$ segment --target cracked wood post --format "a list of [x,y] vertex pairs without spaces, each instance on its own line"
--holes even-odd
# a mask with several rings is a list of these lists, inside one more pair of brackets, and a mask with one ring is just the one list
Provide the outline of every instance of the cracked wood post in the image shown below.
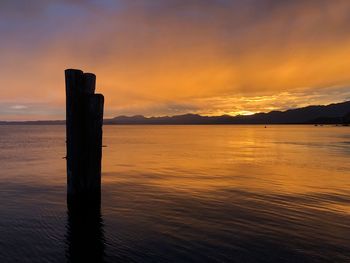
[[94,94],[96,81],[96,76],[91,73],[84,73],[80,70],[72,69],[65,70],[66,88],[66,120],[67,154],[67,191],[68,199],[99,199],[101,190],[101,170],[102,148],[102,135],[103,115],[104,97],[100,94]]

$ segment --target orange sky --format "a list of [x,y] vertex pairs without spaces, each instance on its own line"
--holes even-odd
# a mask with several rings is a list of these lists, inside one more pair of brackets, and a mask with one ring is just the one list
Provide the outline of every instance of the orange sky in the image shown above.
[[70,0],[34,0],[27,4],[17,0],[5,0],[0,2],[0,90],[0,120],[64,119],[64,77],[63,72],[65,68],[76,68],[97,73],[97,90],[106,96],[106,117],[121,115],[171,115],[191,112],[210,115],[227,114],[245,114],[276,109],[284,109],[313,104],[325,104],[350,100],[350,2],[346,0],[249,0],[245,1],[225,0],[114,0],[92,0],[88,1]]

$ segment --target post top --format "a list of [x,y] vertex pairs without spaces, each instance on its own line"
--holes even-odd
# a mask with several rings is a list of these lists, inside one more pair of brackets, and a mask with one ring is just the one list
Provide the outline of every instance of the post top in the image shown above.
[[85,77],[94,78],[96,78],[96,75],[93,73],[87,72],[86,74],[85,72],[83,73]]
[[91,73],[84,73],[82,77],[83,79],[83,81],[82,92],[86,94],[94,94],[95,90],[96,82],[96,75]]
[[78,69],[66,69],[65,72],[68,73],[73,73],[74,72],[83,74],[83,71]]

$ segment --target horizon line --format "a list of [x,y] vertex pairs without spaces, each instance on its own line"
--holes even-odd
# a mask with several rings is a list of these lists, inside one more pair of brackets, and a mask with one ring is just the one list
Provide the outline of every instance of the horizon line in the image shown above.
[[[178,116],[193,115],[204,117],[212,117],[212,118],[225,116],[230,117],[251,116],[253,116],[257,114],[268,114],[272,112],[286,112],[290,110],[302,109],[305,108],[310,107],[329,106],[331,105],[345,103],[350,102],[350,100],[345,100],[341,102],[335,102],[327,104],[309,105],[301,107],[296,108],[292,108],[284,110],[274,110],[266,112],[256,112],[252,114],[248,114],[244,115],[240,114],[236,115],[225,114],[219,115],[204,115],[197,113],[187,113],[172,115],[149,116],[141,115],[143,114],[127,115],[118,115],[114,117],[104,118],[102,119],[105,120],[112,120],[119,117],[133,118],[134,117],[142,117],[147,119],[156,118],[162,118],[169,117],[169,118]],[[64,122],[67,120],[65,119],[48,119],[44,120],[0,120],[0,123],[14,123],[35,122]]]

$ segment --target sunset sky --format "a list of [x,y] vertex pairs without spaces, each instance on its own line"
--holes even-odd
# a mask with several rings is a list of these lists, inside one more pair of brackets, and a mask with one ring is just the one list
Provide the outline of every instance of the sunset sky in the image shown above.
[[346,0],[85,0],[0,0],[0,120],[63,119],[65,115],[64,68],[77,68],[97,74],[97,91],[104,94],[106,99],[105,112],[106,117],[141,114],[148,116],[171,115],[187,113],[197,113],[207,115],[229,114],[233,115],[292,108],[313,104],[325,104],[350,100],[350,1]]

